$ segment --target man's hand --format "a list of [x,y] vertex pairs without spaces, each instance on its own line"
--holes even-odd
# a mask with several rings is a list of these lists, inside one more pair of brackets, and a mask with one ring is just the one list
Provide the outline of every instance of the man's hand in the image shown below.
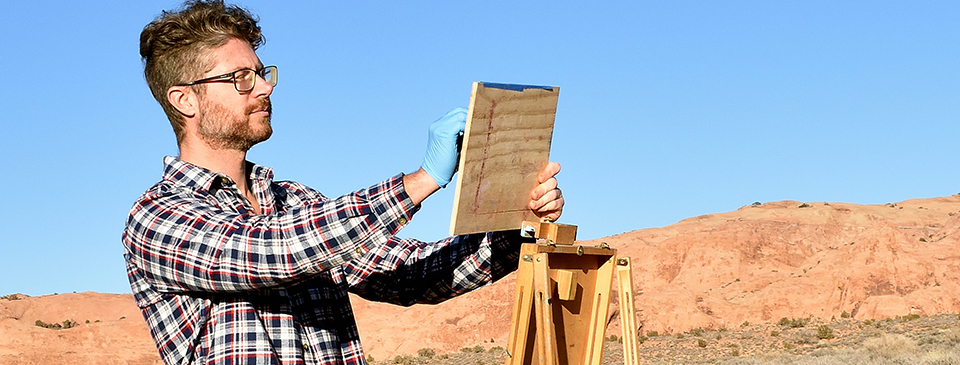
[[444,187],[451,181],[459,163],[459,153],[458,139],[465,128],[467,111],[463,108],[455,108],[430,125],[427,150],[421,167],[436,183],[440,188]]
[[561,215],[564,202],[556,177],[560,170],[560,165],[555,162],[549,162],[538,175],[538,179],[539,185],[530,192],[531,200],[528,207],[535,212],[538,217],[546,218],[552,221],[558,220]]

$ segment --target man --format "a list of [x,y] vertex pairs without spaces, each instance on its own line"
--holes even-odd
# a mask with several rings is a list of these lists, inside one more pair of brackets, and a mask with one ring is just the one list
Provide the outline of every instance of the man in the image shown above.
[[[131,210],[123,235],[124,255],[134,294],[165,364],[364,364],[363,354],[348,296],[349,291],[368,299],[404,305],[440,302],[497,280],[515,269],[521,236],[515,231],[453,237],[429,243],[394,236],[418,209],[420,202],[452,180],[458,161],[457,134],[464,129],[466,111],[457,108],[431,125],[427,151],[421,168],[410,174],[396,176],[365,189],[332,200],[296,182],[272,180],[272,171],[245,160],[247,150],[272,135],[270,95],[278,79],[277,67],[263,65],[255,52],[262,40],[257,20],[245,10],[216,1],[190,1],[177,12],[165,12],[142,30],[140,47],[146,81],[174,128],[181,155],[164,159],[164,178],[141,196]],[[555,177],[560,165],[549,163],[539,175],[540,185],[531,192],[530,207],[540,216],[556,220],[564,205]]]

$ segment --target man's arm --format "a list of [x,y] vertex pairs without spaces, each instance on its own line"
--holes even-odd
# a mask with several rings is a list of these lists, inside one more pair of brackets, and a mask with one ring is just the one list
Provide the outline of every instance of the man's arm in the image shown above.
[[[438,303],[495,281],[516,269],[521,242],[533,242],[533,239],[522,238],[518,230],[452,237],[435,242],[422,242],[417,240],[391,238],[386,244],[347,264],[342,267],[351,291],[369,300],[405,305],[421,303]],[[556,176],[560,170],[560,164],[551,161],[538,175],[540,184],[531,191],[530,207],[539,217],[554,220],[560,217],[565,202],[557,184]]]
[[522,238],[519,230],[476,234],[452,237],[435,242],[423,242],[413,239],[391,239],[386,245],[342,266],[341,269],[352,292],[368,300],[407,306],[415,304],[435,304],[473,290],[498,280],[516,269],[521,242],[532,242],[532,239]]
[[159,292],[208,291],[236,292],[261,289],[311,276],[347,262],[384,243],[406,223],[417,209],[405,193],[399,176],[366,189],[332,200],[313,200],[274,215],[243,215],[223,210],[208,196],[202,196],[191,190],[162,184],[147,192],[132,209],[123,237],[127,257]]
[[403,181],[404,187],[408,195],[415,205],[419,205],[429,196],[440,189],[440,187],[430,175],[422,168],[420,168],[415,172],[404,176]]

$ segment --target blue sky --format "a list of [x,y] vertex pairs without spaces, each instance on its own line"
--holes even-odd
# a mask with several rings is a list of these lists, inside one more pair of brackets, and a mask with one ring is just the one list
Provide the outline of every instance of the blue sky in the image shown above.
[[[561,87],[551,158],[564,166],[559,180],[568,204],[561,222],[578,225],[580,239],[592,239],[643,228],[665,226],[688,217],[732,210],[757,201],[797,200],[881,204],[909,199],[952,195],[960,192],[960,170],[954,168],[960,111],[960,3],[953,1],[827,1],[475,2],[282,2],[248,1],[240,4],[259,14],[267,42],[258,52],[264,63],[279,65],[279,84],[274,93],[274,137],[250,151],[249,159],[274,168],[277,178],[297,180],[334,197],[365,187],[398,173],[415,171],[422,161],[428,124],[455,106],[467,106],[472,81],[549,85]],[[128,292],[119,237],[132,202],[160,177],[162,156],[177,154],[174,135],[143,81],[137,43],[140,30],[162,10],[178,7],[178,1],[106,1],[93,3],[16,1],[5,5],[0,17],[0,52],[8,73],[0,93],[0,148],[5,172],[0,184],[5,209],[0,210],[0,293],[39,295],[77,291]],[[443,237],[448,229],[454,188],[433,195],[401,235],[431,240]]]

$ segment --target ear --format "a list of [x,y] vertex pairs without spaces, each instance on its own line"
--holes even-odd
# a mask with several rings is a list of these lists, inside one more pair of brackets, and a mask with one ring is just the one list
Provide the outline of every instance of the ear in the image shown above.
[[168,100],[174,108],[175,108],[185,117],[189,118],[194,116],[197,114],[199,101],[197,96],[189,86],[173,86],[168,89],[166,96]]

